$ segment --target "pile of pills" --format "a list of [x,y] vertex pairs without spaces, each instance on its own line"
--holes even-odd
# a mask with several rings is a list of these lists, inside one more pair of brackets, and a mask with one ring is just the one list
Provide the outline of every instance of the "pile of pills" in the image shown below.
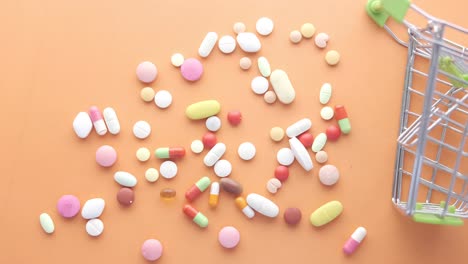
[[[209,98],[188,105],[185,110],[186,117],[191,120],[202,120],[206,128],[206,133],[190,142],[190,150],[195,156],[204,153],[203,162],[205,166],[210,168],[217,177],[216,182],[207,176],[202,176],[195,182],[190,184],[185,192],[185,203],[181,209],[188,219],[200,228],[208,228],[210,219],[191,204],[196,200],[201,199],[206,192],[207,202],[211,208],[219,207],[219,195],[227,195],[244,216],[250,219],[259,214],[273,219],[280,214],[280,208],[274,201],[254,192],[245,193],[242,183],[230,177],[233,172],[232,162],[223,158],[228,148],[226,144],[218,141],[216,133],[225,127],[234,127],[242,124],[242,113],[238,110],[229,110],[226,117],[220,117],[221,105],[219,101]],[[343,105],[328,106],[333,92],[331,84],[325,83],[321,87],[318,101],[324,105],[319,115],[324,121],[336,120],[336,124],[329,125],[326,131],[312,135],[312,119],[304,118],[293,122],[285,129],[278,127],[271,128],[269,135],[273,142],[281,143],[286,135],[289,144],[280,148],[276,155],[278,165],[275,169],[273,175],[266,183],[266,188],[272,195],[281,190],[289,177],[289,167],[296,161],[308,173],[314,168],[314,161],[320,165],[319,180],[327,189],[338,183],[340,175],[337,167],[327,163],[329,159],[328,154],[324,150],[328,141],[337,141],[342,134],[349,134],[351,130],[350,120]],[[249,56],[241,58],[239,65],[242,70],[249,70],[252,65],[252,56],[262,48],[261,39],[273,33],[275,24],[270,18],[262,17],[256,22],[255,29],[257,33],[247,31],[246,25],[241,22],[234,23],[233,30],[236,36],[226,35],[219,37],[216,32],[208,32],[198,46],[198,56],[205,60],[217,46],[222,54],[234,53],[237,47]],[[259,74],[251,80],[250,87],[254,94],[261,95],[266,103],[272,104],[278,101],[283,104],[292,104],[296,97],[296,91],[287,73],[283,70],[275,68],[264,55],[255,60]],[[64,195],[58,200],[57,209],[60,215],[65,218],[75,217],[81,209],[81,216],[87,220],[85,230],[91,236],[99,236],[104,231],[104,224],[99,218],[103,212],[106,204],[103,198],[95,198],[87,200],[82,207],[79,199],[72,195]],[[103,136],[108,132],[115,135],[120,132],[120,124],[115,109],[108,107],[102,112],[94,105],[88,112],[79,112],[73,122],[73,128],[77,136],[83,139],[89,136],[93,128],[99,136]],[[154,157],[162,161],[159,168],[148,168],[144,176],[147,182],[152,183],[158,181],[159,177],[169,180],[177,176],[178,164],[187,154],[184,146],[160,146],[154,150]],[[158,75],[158,70],[155,64],[146,60],[137,66],[136,73],[138,79],[146,85],[140,90],[140,96],[144,102],[154,102],[157,108],[163,110],[171,106],[173,98],[169,90],[155,90],[147,85],[155,81]],[[113,179],[120,188],[116,195],[117,202],[123,207],[131,206],[135,200],[135,193],[133,189],[138,183],[138,178],[128,171],[115,171]],[[174,67],[179,68],[182,78],[189,82],[198,81],[203,75],[203,62],[195,58],[185,58],[184,54],[174,53],[169,60]],[[326,225],[343,213],[343,205],[338,201],[333,200],[318,208],[310,214],[309,221],[315,227]],[[315,45],[319,48],[326,49],[330,36],[324,32],[316,34],[316,27],[310,23],[305,23],[297,30],[292,31],[289,36],[292,43],[297,43],[315,36]],[[240,232],[233,226],[225,226],[218,232],[218,241],[221,246],[228,249],[235,248],[240,241]],[[154,261],[162,257],[163,247],[159,240],[151,238],[143,242],[141,249],[142,256],[149,261]],[[103,167],[112,167],[117,160],[117,152],[112,146],[102,145],[95,153],[97,163]],[[347,255],[353,253],[368,233],[364,227],[358,227],[342,248]],[[253,142],[246,141],[237,146],[238,157],[245,162],[252,162],[257,154],[257,150]],[[143,142],[152,134],[151,124],[143,119],[134,123],[132,130],[135,137]],[[286,224],[290,226],[298,225],[302,218],[301,209],[294,207],[284,209],[283,217]],[[50,235],[55,231],[54,221],[48,213],[42,213],[39,218],[43,230]],[[136,160],[142,163],[147,162],[152,156],[152,149],[142,146],[135,151]],[[340,59],[340,54],[334,50],[329,50],[324,57],[329,65],[336,65]],[[177,190],[165,188],[160,191],[160,198],[165,201],[173,200],[177,194]],[[224,119],[228,124],[223,126]],[[310,153],[316,156],[313,160]]]

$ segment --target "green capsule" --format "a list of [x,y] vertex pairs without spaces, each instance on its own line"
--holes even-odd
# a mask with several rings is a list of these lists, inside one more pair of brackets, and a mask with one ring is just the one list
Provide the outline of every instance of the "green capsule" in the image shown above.
[[194,222],[199,226],[202,228],[206,228],[208,226],[208,222],[209,222],[207,217],[205,216],[200,212],[194,217],[196,218],[193,218],[193,222]]

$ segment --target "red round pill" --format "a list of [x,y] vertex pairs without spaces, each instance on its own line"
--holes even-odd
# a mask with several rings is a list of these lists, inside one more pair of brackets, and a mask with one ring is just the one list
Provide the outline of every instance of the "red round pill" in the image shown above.
[[229,111],[227,117],[228,120],[231,125],[235,126],[239,125],[242,119],[242,115],[240,111]]
[[281,166],[276,167],[275,172],[275,177],[282,182],[286,181],[288,179],[289,175],[289,170],[287,166],[279,165]]
[[217,138],[215,134],[211,132],[208,132],[204,134],[202,138],[202,141],[205,148],[210,149],[217,143]]
[[299,140],[304,146],[304,147],[308,148],[312,146],[313,142],[314,139],[312,134],[307,132],[302,134],[297,137]]
[[330,125],[326,130],[327,140],[331,141],[335,141],[340,137],[341,133],[341,132],[340,128],[336,125]]

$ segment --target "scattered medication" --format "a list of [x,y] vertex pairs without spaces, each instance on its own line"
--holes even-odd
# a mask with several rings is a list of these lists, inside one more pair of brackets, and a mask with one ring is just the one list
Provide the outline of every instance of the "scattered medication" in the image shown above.
[[215,100],[204,100],[206,101],[202,101],[189,105],[186,109],[185,113],[188,118],[194,120],[198,120],[207,118],[211,116],[213,116],[219,113],[220,111],[221,106],[219,102]]
[[154,100],[155,92],[151,87],[146,87],[142,89],[141,88],[140,94],[140,98],[141,96],[142,100],[146,102],[150,102]]
[[322,167],[321,167],[319,171],[319,178],[321,183],[328,186],[334,185],[339,179],[339,172],[337,168],[333,165],[326,165]]
[[204,164],[209,167],[212,167],[224,154],[226,150],[226,147],[224,143],[218,143],[212,148],[211,148],[209,152],[205,155],[204,160]]
[[242,70],[246,70],[250,69],[250,68],[252,64],[251,59],[247,57],[244,57],[240,59],[239,63],[240,67]]
[[327,137],[325,133],[320,133],[314,140],[312,147],[312,151],[314,152],[318,152],[322,150],[324,147],[327,141]]
[[187,204],[183,207],[183,211],[185,215],[191,219],[195,223],[200,227],[202,228],[206,228],[207,227],[209,222],[205,215],[204,215],[192,206]]
[[327,104],[329,101],[331,97],[332,93],[332,87],[330,83],[324,83],[321,88],[320,91],[320,93],[319,100],[321,104]]
[[317,162],[322,164],[327,162],[328,160],[328,154],[324,151],[323,150],[318,152],[317,152],[315,156]]
[[150,135],[151,131],[151,127],[149,123],[145,121],[138,121],[134,124],[133,128],[133,132],[134,136],[140,139],[144,139],[148,137]]
[[217,176],[222,178],[226,177],[230,175],[232,171],[232,166],[230,162],[226,160],[220,160],[216,162],[214,166],[214,171]]
[[169,188],[165,188],[160,191],[160,197],[165,200],[170,200],[174,199],[176,195],[176,191],[173,189]]
[[215,132],[218,131],[221,127],[221,121],[219,117],[215,116],[212,116],[208,118],[207,119],[205,123],[206,127],[209,131]]
[[334,115],[334,111],[332,107],[328,106],[326,106],[322,108],[320,114],[321,118],[327,121],[332,119]]
[[163,148],[159,148],[155,150],[155,156],[160,159],[178,159],[184,157],[186,152],[184,147],[163,147]]
[[340,54],[335,50],[331,50],[327,52],[325,56],[325,59],[327,63],[328,64],[332,66],[333,66],[339,63],[340,59]]
[[289,175],[289,169],[288,167],[283,165],[276,166],[274,174],[276,178],[282,182],[284,182],[288,179]]
[[367,230],[363,227],[358,227],[352,234],[348,240],[346,242],[343,247],[343,251],[348,255],[350,255],[354,253],[357,249],[362,241],[363,241],[367,234]]
[[289,166],[293,163],[294,159],[294,155],[291,149],[289,148],[281,148],[277,153],[277,159],[278,163],[285,166]]
[[301,142],[295,137],[294,137],[289,140],[291,150],[294,155],[295,158],[304,170],[308,171],[312,170],[313,166],[313,164],[310,156],[307,150]]
[[100,217],[105,207],[105,203],[104,199],[100,198],[94,198],[85,202],[82,209],[81,214],[84,219],[91,219]]
[[222,178],[220,181],[220,185],[222,189],[226,192],[230,193],[236,196],[238,196],[242,193],[243,189],[242,185],[238,182],[232,179],[228,178]]
[[138,79],[142,82],[146,83],[150,83],[154,81],[156,79],[158,72],[156,65],[148,61],[144,61],[137,66],[136,72]]
[[73,128],[75,133],[78,137],[83,139],[88,137],[93,127],[93,124],[90,117],[88,113],[84,112],[79,112],[75,118],[73,122]]
[[54,232],[55,228],[54,222],[53,221],[49,214],[45,213],[42,213],[39,218],[41,227],[47,234],[51,234]]
[[258,19],[256,23],[256,29],[259,34],[263,36],[267,36],[271,34],[274,28],[274,23],[271,19],[266,17],[261,17],[263,18]]
[[342,133],[347,134],[349,134],[351,130],[351,126],[346,109],[345,108],[343,105],[336,105],[335,108],[335,117],[338,122],[338,124]]
[[209,202],[208,201],[209,205],[213,208],[216,207],[218,203],[220,190],[220,186],[218,182],[213,182],[211,185],[210,191]]
[[145,260],[150,261],[155,261],[159,259],[162,255],[163,251],[163,247],[160,241],[155,239],[147,239],[143,244],[141,248],[141,253]]
[[263,77],[269,77],[271,74],[271,69],[269,61],[266,58],[262,56],[263,57],[259,57],[257,61],[258,67],[260,72]]
[[129,173],[124,171],[117,171],[114,175],[114,179],[116,182],[122,186],[127,187],[133,187],[137,184],[137,180],[136,177]]
[[157,169],[153,168],[150,168],[146,170],[145,174],[145,178],[147,181],[152,183],[157,181],[159,178],[159,171]]
[[310,148],[312,146],[314,139],[312,134],[310,133],[305,132],[296,137],[300,140],[299,141],[305,146],[303,147]]
[[120,131],[120,124],[116,113],[114,109],[110,107],[108,107],[103,110],[104,119],[109,132],[114,135],[117,135]]
[[315,26],[311,23],[306,23],[302,25],[300,30],[303,37],[306,38],[310,38],[314,35],[316,30]]
[[291,226],[297,225],[300,221],[302,217],[302,213],[299,208],[291,207],[290,208],[286,208],[286,209],[283,216],[286,223]]
[[267,91],[264,95],[264,101],[269,104],[274,104],[272,103],[276,102],[277,97],[275,93],[276,92],[271,91]]
[[267,181],[266,187],[269,193],[275,194],[278,190],[278,189],[282,187],[282,183],[277,178],[273,178]]
[[204,149],[204,145],[202,141],[200,140],[193,140],[191,144],[191,151],[196,154],[197,154],[201,153]]
[[251,87],[252,91],[256,94],[262,95],[263,94],[268,90],[269,86],[269,80],[262,76],[258,76],[254,78],[253,78],[251,82]]
[[90,219],[86,224],[86,231],[88,234],[89,235],[93,237],[97,237],[97,236],[101,235],[104,229],[104,225],[102,221],[99,219]]
[[295,44],[299,43],[302,39],[302,35],[300,31],[296,30],[294,30],[290,32],[289,38],[291,42]]
[[208,32],[205,37],[201,43],[199,48],[198,51],[199,56],[205,58],[209,56],[213,49],[218,39],[218,37],[217,33],[213,32]]
[[180,53],[176,53],[171,56],[171,64],[175,67],[180,67],[183,63],[185,59],[183,55]]
[[284,131],[282,128],[278,127],[273,127],[270,131],[270,137],[273,141],[277,142],[281,141],[284,137],[285,132]]
[[327,224],[335,219],[342,213],[343,209],[343,205],[338,201],[332,201],[323,205],[314,211],[310,216],[310,223],[314,226],[319,227],[324,225]]
[[312,124],[311,120],[307,118],[304,118],[300,120],[291,125],[286,129],[286,133],[288,137],[293,138],[291,137],[296,137],[301,134],[305,132],[311,128]]
[[335,141],[340,137],[341,133],[341,131],[339,127],[335,125],[330,125],[326,130],[327,139],[331,141]]
[[233,126],[236,126],[240,124],[242,120],[242,115],[240,111],[229,111],[227,115],[228,122]]
[[200,79],[203,73],[203,66],[200,61],[194,58],[189,58],[184,61],[180,68],[181,72],[181,73],[184,79],[194,82]]
[[235,228],[231,226],[227,226],[222,228],[219,232],[218,236],[218,240],[222,247],[229,249],[234,248],[237,246],[240,240],[240,235],[239,231]]
[[107,132],[107,128],[105,124],[104,120],[99,109],[95,106],[91,106],[89,111],[89,115],[93,123],[95,130],[97,133],[97,134],[101,136],[106,134]]
[[149,149],[144,147],[140,147],[136,152],[136,156],[139,161],[142,162],[148,161],[150,159],[151,153]]
[[211,132],[207,132],[203,135],[202,140],[202,142],[205,148],[210,149],[212,149],[217,143],[217,138],[215,134]]
[[171,179],[175,177],[177,175],[178,169],[177,164],[172,161],[165,161],[160,165],[160,169],[159,170],[161,176],[166,179]]
[[277,96],[278,100],[284,104],[289,104],[293,102],[295,98],[295,92],[294,88],[291,83],[287,74],[287,73],[282,70],[275,70],[271,73],[270,77],[270,81],[273,88]]
[[108,145],[103,145],[97,149],[95,157],[98,164],[104,167],[110,167],[116,162],[117,158],[117,153],[114,148]]
[[250,160],[254,158],[256,154],[256,148],[254,144],[250,142],[244,142],[240,144],[238,148],[238,154],[241,159],[246,161]]
[[235,199],[236,206],[243,212],[243,213],[246,217],[250,219],[254,217],[255,215],[255,213],[252,208],[248,205],[246,201],[243,197],[240,196]]
[[203,192],[210,186],[211,182],[211,181],[208,176],[207,178],[206,176],[198,180],[190,189],[186,191],[185,195],[186,199],[190,202],[193,201]]
[[279,213],[279,208],[275,203],[268,199],[260,195],[255,193],[252,193],[248,195],[246,199],[247,203],[252,209],[265,216],[273,218],[276,217]]
[[166,90],[160,90],[155,94],[154,101],[157,107],[161,108],[162,109],[168,108],[172,103],[172,96],[170,92]]
[[235,50],[237,43],[236,45],[236,40],[231,36],[227,35],[222,37],[221,37],[218,42],[218,47],[221,52],[225,54],[229,54],[233,52]]
[[119,203],[120,204],[124,206],[129,206],[133,204],[134,200],[134,192],[131,188],[123,187],[118,191],[117,196],[117,200]]
[[327,45],[328,40],[329,42],[329,36],[325,33],[318,33],[315,38],[315,43],[317,47],[321,48],[325,48]]
[[246,28],[245,24],[241,22],[236,22],[233,26],[233,31],[237,34],[244,32],[245,32]]
[[254,53],[260,50],[261,48],[261,44],[259,40],[255,34],[250,32],[242,32],[238,34],[236,38],[240,48],[245,52],[250,53]]
[[71,218],[78,214],[80,210],[81,205],[79,200],[76,196],[70,195],[63,195],[58,201],[57,205],[57,209],[60,215],[66,218]]

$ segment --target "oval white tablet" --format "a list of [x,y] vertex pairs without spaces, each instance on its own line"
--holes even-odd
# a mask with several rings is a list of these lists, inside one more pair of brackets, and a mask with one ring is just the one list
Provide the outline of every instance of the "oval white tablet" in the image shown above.
[[212,116],[208,118],[207,119],[205,123],[206,127],[209,131],[215,132],[218,131],[221,127],[221,121],[219,117],[215,116]]
[[91,236],[95,237],[101,235],[104,229],[104,225],[102,221],[99,219],[90,219],[86,224],[86,232]]
[[172,96],[170,92],[166,90],[160,90],[155,94],[154,101],[157,107],[161,108],[162,109],[168,108],[172,103]]
[[279,208],[275,203],[268,199],[267,198],[255,193],[252,193],[248,195],[246,199],[247,203],[252,209],[265,216],[273,218],[279,215]]
[[295,158],[298,162],[304,169],[304,170],[308,171],[312,170],[313,166],[312,160],[307,150],[301,142],[295,137],[294,137],[289,140],[291,150],[294,155]]
[[230,162],[226,160],[220,160],[216,162],[214,166],[214,171],[217,176],[222,178],[230,175],[232,171],[232,166]]
[[49,214],[45,213],[42,213],[40,216],[40,224],[42,228],[47,234],[51,234],[54,232],[55,228],[54,222],[53,221]]
[[256,23],[256,29],[259,34],[263,36],[267,36],[271,34],[274,28],[274,23],[271,19],[266,17],[261,17],[263,18],[258,19]]
[[226,150],[226,147],[224,143],[217,143],[206,155],[204,158],[204,164],[209,167],[213,166],[224,154]]
[[250,142],[243,142],[245,143],[241,143],[238,148],[238,153],[239,157],[243,160],[250,160],[254,158],[256,154],[256,147]]
[[204,149],[204,145],[202,141],[200,140],[194,140],[193,142],[192,140],[191,146],[191,150],[192,152],[197,154],[201,153]]
[[131,174],[127,172],[121,171],[117,171],[114,175],[114,180],[119,184],[125,187],[133,187],[137,184],[137,180],[136,177]]
[[265,77],[261,76],[258,76],[251,80],[251,88],[254,93],[259,95],[263,94],[267,92],[269,86],[269,82],[268,81]]
[[327,120],[328,120],[332,119],[334,115],[334,111],[332,107],[328,106],[326,106],[322,108],[320,114],[322,119]]
[[110,107],[108,107],[103,110],[103,114],[105,122],[109,132],[114,135],[115,135],[119,133],[121,128],[120,125],[117,115],[114,109]]
[[270,81],[279,101],[285,104],[289,104],[293,102],[295,98],[295,91],[289,79],[287,73],[282,70],[275,70],[271,73],[270,77]]
[[203,57],[204,58],[208,56],[209,56],[215,45],[217,40],[218,40],[218,36],[217,33],[213,32],[208,32],[207,34],[200,45],[198,52],[199,56]]
[[332,88],[331,84],[327,83],[324,83],[321,88],[320,91],[320,95],[319,99],[321,104],[327,104],[329,101],[331,97],[332,93]]
[[298,121],[291,125],[286,129],[286,133],[288,137],[293,138],[291,137],[296,137],[301,134],[305,132],[311,128],[312,124],[311,120],[307,118],[305,118]]
[[87,201],[85,203],[82,209],[81,214],[84,219],[89,219],[98,218],[102,213],[105,207],[105,201],[101,198],[95,198]]
[[93,125],[90,117],[88,113],[84,112],[79,112],[75,118],[73,122],[73,127],[74,131],[79,138],[87,138],[90,133],[93,127]]
[[166,179],[171,179],[175,177],[177,175],[178,169],[177,164],[172,161],[164,161],[160,166],[159,172],[162,177]]
[[294,155],[291,149],[287,148],[281,148],[277,153],[277,160],[279,164],[286,166],[288,166],[292,164],[294,160]]
[[271,68],[268,60],[264,57],[259,57],[257,62],[259,70],[263,77],[269,77],[271,74]]
[[255,34],[250,32],[242,32],[237,35],[237,44],[238,42],[240,48],[245,52],[252,53],[259,51],[261,48],[261,44],[259,40]]
[[228,35],[221,37],[218,42],[218,47],[222,53],[226,54],[230,54],[231,53],[235,50],[236,46],[236,40],[231,36]]
[[322,150],[325,145],[327,141],[327,137],[325,133],[320,133],[314,140],[312,147],[312,151],[317,153],[318,152]]
[[133,127],[133,132],[135,136],[136,137],[140,139],[144,139],[148,137],[150,135],[151,131],[151,127],[148,122],[144,121],[139,121],[135,123]]

